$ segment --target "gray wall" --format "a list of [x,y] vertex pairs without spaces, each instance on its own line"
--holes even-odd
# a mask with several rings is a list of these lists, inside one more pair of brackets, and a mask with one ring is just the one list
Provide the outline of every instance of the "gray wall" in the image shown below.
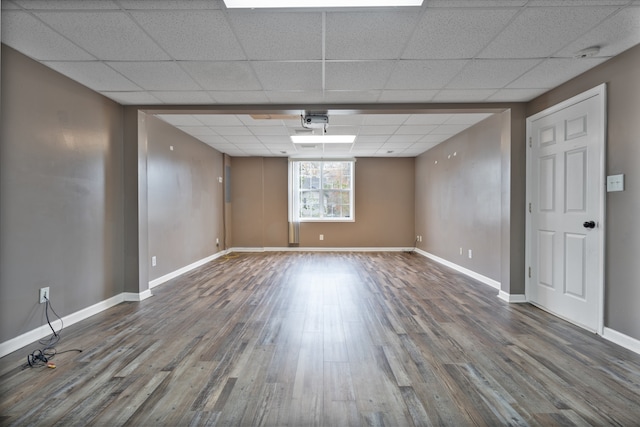
[[65,316],[123,292],[123,186],[122,107],[2,45],[2,65],[1,76],[2,98],[0,172],[0,343],[41,326],[42,306],[38,304],[38,289],[50,286],[52,304],[59,315]]
[[[148,254],[149,281],[155,279],[212,255],[224,248],[223,207],[223,184],[218,182],[218,177],[223,177],[223,158],[221,153],[170,125],[152,116],[146,116],[146,131],[148,144],[147,157],[147,173]],[[151,264],[151,256],[157,256],[157,264],[154,268]],[[219,238],[220,246],[216,248],[216,238]]]
[[640,214],[640,45],[631,49],[530,102],[526,109],[529,116],[598,85],[607,83],[607,118],[608,122],[606,159],[606,171],[608,175],[625,174],[625,191],[606,194],[606,215],[605,294],[605,326],[640,340],[640,262],[640,232],[637,225]]
[[[490,117],[460,134],[438,145],[417,158],[415,180],[416,234],[423,236],[423,241],[418,244],[418,248],[497,281],[501,281],[501,187],[501,136],[504,128],[508,128],[509,112],[504,112]],[[468,257],[468,250],[472,250],[472,258]]]

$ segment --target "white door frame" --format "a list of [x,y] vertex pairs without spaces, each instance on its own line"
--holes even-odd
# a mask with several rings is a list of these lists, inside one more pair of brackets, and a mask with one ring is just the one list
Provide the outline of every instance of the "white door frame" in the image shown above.
[[[606,83],[600,85],[526,118],[526,142],[528,146],[526,152],[526,213],[525,261],[527,267],[525,273],[525,294],[528,302],[537,305],[531,302],[529,297],[530,293],[531,280],[530,275],[532,238],[531,233],[531,218],[534,213],[529,212],[532,190],[532,163],[531,146],[532,134],[531,129],[533,121],[593,97],[598,97],[602,116],[602,124],[599,137],[600,143],[600,163],[598,172],[599,176],[598,180],[600,207],[599,218],[600,238],[599,245],[598,268],[599,284],[597,297],[599,297],[597,327],[596,333],[602,336],[604,331],[604,285],[605,263],[606,187],[606,180],[605,176],[606,170],[606,136],[607,132],[606,89]],[[570,319],[564,319],[570,322]]]

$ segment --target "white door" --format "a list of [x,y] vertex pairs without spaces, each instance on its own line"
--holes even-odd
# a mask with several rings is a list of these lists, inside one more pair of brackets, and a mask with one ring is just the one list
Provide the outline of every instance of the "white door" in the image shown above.
[[556,315],[592,331],[602,333],[604,200],[605,89],[602,85],[527,119],[528,163],[527,179],[529,210],[527,221],[527,255],[529,267],[526,293],[529,301]]

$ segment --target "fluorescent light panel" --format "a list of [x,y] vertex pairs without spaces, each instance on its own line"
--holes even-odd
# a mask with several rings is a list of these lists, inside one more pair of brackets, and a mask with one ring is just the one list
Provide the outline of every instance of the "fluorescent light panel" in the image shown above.
[[355,141],[356,135],[294,135],[290,137],[293,143],[352,143]]
[[228,8],[305,8],[309,7],[316,8],[358,7],[392,7],[415,6],[421,6],[424,0],[223,0]]

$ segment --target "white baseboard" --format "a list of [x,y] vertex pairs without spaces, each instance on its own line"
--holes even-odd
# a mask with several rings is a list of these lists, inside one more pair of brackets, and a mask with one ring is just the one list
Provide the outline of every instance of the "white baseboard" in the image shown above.
[[417,248],[414,251],[439,263],[451,268],[472,278],[490,286],[497,289],[500,289],[500,282],[485,276],[451,262],[427,252]]
[[528,302],[525,294],[510,294],[501,290],[500,290],[498,295],[498,299],[499,298],[509,303],[526,303]]
[[[126,301],[140,301],[151,295],[150,291],[146,291],[139,294],[131,293],[122,293],[73,313],[62,318],[62,323],[67,327],[90,317],[107,309]],[[0,343],[0,357],[4,356],[52,334],[50,327],[46,324],[7,341]],[[58,318],[50,323],[56,331],[61,328],[61,322]]]
[[123,296],[123,300],[126,301],[137,302],[142,301],[152,296],[151,291],[152,290],[148,289],[144,291],[139,293],[134,293],[126,292],[122,294]]
[[258,247],[254,248],[248,247],[236,247],[229,250],[231,252],[404,252],[410,252],[414,250],[414,248],[393,247]]
[[230,251],[226,250],[224,251],[218,252],[212,255],[197,261],[193,263],[172,272],[160,277],[153,280],[149,281],[149,287],[150,289],[166,282],[185,273],[205,264],[226,254]]
[[608,340],[625,348],[638,354],[640,354],[640,340],[630,337],[615,330],[605,327],[603,331],[603,338]]

